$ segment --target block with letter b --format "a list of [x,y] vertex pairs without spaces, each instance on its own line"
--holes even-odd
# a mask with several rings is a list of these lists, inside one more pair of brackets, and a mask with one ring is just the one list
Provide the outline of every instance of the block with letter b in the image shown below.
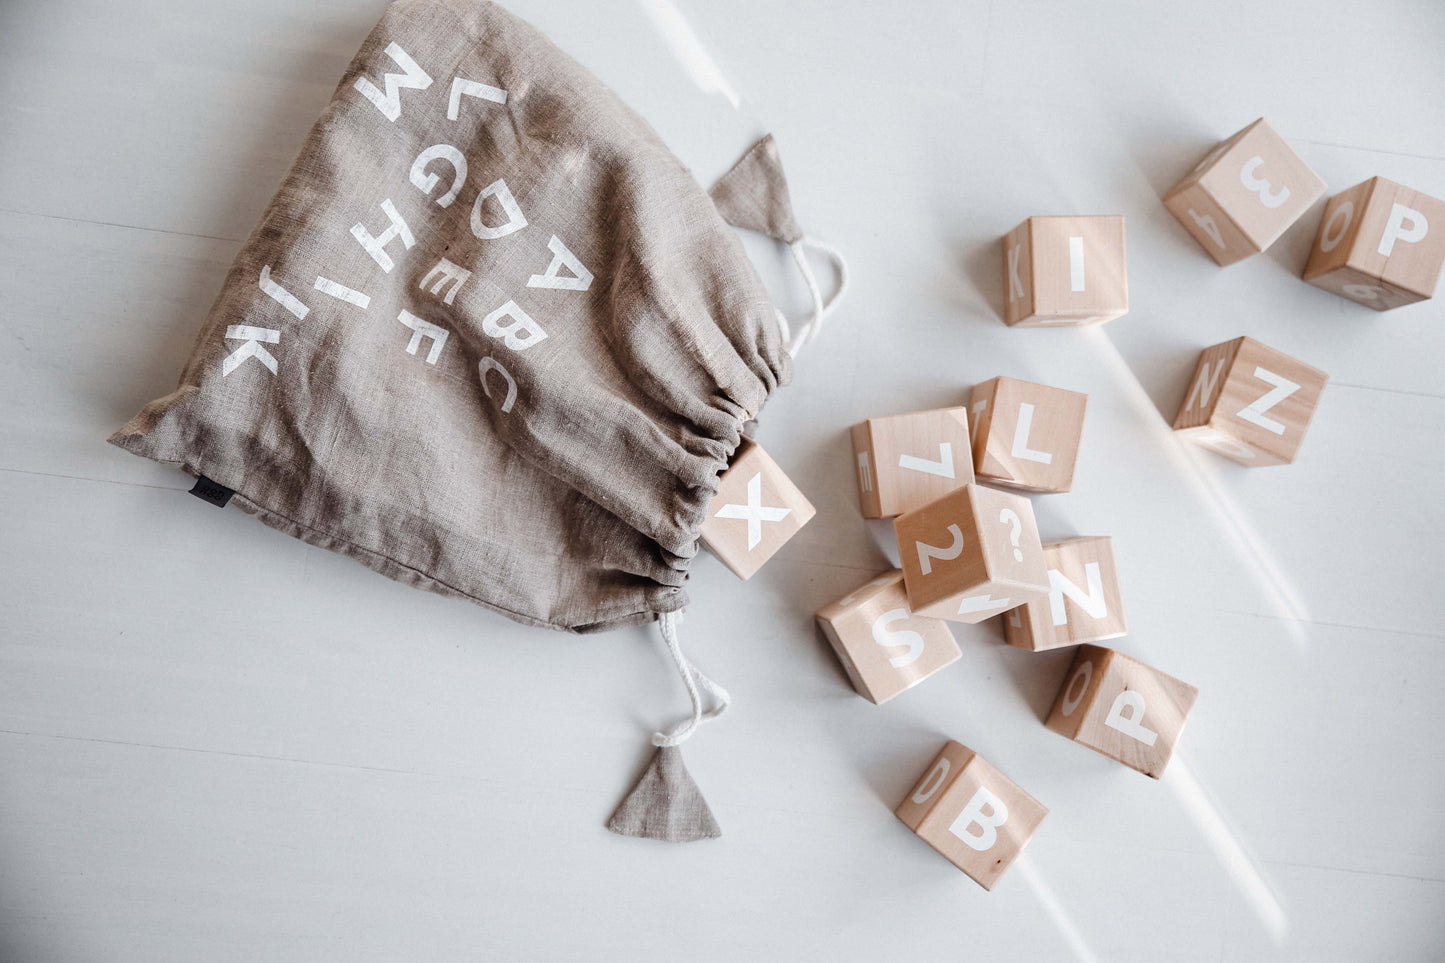
[[949,408],[869,419],[853,427],[851,432],[862,514],[866,518],[889,518],[922,506],[975,479],[966,408]]
[[1078,537],[1046,545],[1042,548],[1050,585],[1049,597],[1006,612],[1004,619],[1005,640],[1011,645],[1037,651],[1115,638],[1127,634],[1127,626],[1110,537]]
[[744,439],[728,468],[720,475],[718,491],[710,503],[700,530],[702,542],[740,578],[748,579],[814,516],[815,509],[768,454],[753,441]]
[[974,624],[1048,593],[1048,581],[1032,506],[1026,498],[970,484],[895,519],[894,525],[910,607],[917,614]]
[[1178,434],[1247,466],[1267,466],[1294,462],[1329,375],[1246,336],[1208,348],[1203,352],[1173,426]]
[[972,388],[967,406],[974,419],[973,448],[975,473],[979,481],[1034,492],[1066,492],[1071,490],[1088,400],[1086,394],[998,376]]
[[1048,728],[1157,780],[1163,773],[1199,693],[1197,688],[1106,647],[1081,645],[1046,723]]
[[1432,298],[1445,260],[1445,202],[1376,176],[1330,199],[1302,277],[1310,283],[1373,308],[1384,310]]
[[1049,810],[976,753],[953,740],[948,742],[894,813],[924,841],[987,890],[991,891],[1046,818]]
[[1005,293],[1005,322],[1011,326],[1074,326],[1101,323],[1121,316],[1129,311],[1124,217],[1120,215],[1030,217],[1002,239]]
[[1164,196],[1163,204],[1220,266],[1234,263],[1265,250],[1324,193],[1326,185],[1262,118],[1214,147],[1199,164]]
[[819,610],[815,618],[844,667],[857,693],[877,705],[883,703],[957,660],[962,654],[945,622],[910,612],[901,569],[881,574],[843,598]]

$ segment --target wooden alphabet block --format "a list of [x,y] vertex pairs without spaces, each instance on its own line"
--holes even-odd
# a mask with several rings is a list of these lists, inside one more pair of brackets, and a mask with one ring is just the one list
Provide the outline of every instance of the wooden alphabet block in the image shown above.
[[708,508],[708,515],[700,529],[702,542],[742,579],[748,579],[815,515],[815,509],[762,448],[752,441],[744,439],[728,468],[720,475],[719,488]]
[[967,408],[951,408],[870,419],[851,428],[862,513],[865,518],[889,518],[922,506],[974,480]]
[[1046,723],[1048,728],[1158,780],[1163,773],[1198,695],[1197,688],[1106,647],[1081,645]]
[[1377,176],[1330,199],[1302,278],[1310,283],[1380,311],[1432,298],[1445,260],[1445,202]]
[[975,752],[956,742],[949,741],[894,813],[933,848],[985,889],[991,891],[1046,818],[1049,810]]
[[980,481],[1035,492],[1066,492],[1071,490],[1088,398],[1085,394],[999,376],[972,388],[967,405],[974,419],[973,448],[975,474]]
[[1264,120],[1260,119],[1214,147],[1199,164],[1164,196],[1163,204],[1219,265],[1231,264],[1265,250],[1324,193],[1326,185]]
[[1329,376],[1323,372],[1246,336],[1208,348],[1202,353],[1196,371],[1173,426],[1177,433],[1249,467],[1289,464],[1295,459]]
[[1110,537],[1077,537],[1045,545],[1043,551],[1051,589],[1047,598],[1029,603],[1004,614],[1005,640],[1011,645],[1036,651],[1115,638],[1127,634],[1127,626]]
[[922,508],[900,515],[894,524],[910,607],[917,614],[973,624],[1047,594],[1049,587],[1033,510],[1026,498],[969,484]]
[[1127,268],[1124,217],[1117,215],[1030,217],[1002,239],[1005,293],[1005,323],[1011,326],[1075,326],[1102,323],[1128,312]]
[[880,705],[960,658],[961,652],[945,622],[910,612],[901,570],[896,569],[880,575],[843,598],[817,611],[816,619],[842,663],[858,694]]

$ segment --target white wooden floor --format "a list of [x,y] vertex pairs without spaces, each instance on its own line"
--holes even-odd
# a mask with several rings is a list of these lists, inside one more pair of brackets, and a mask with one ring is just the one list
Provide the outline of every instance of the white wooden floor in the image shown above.
[[[673,848],[608,835],[602,823],[647,755],[646,733],[682,712],[683,696],[652,634],[640,628],[582,640],[519,627],[476,608],[419,593],[185,494],[189,479],[104,445],[105,436],[174,381],[224,272],[383,4],[374,0],[5,0],[0,13],[0,761],[0,961],[611,960],[615,959],[1434,960],[1445,958],[1445,527],[1443,523],[1445,298],[1378,316],[1298,281],[1320,206],[1265,255],[1221,271],[1167,215],[1158,196],[1216,140],[1264,114],[1336,192],[1375,174],[1445,197],[1445,7],[1436,1],[1176,4],[947,0],[913,3],[651,0],[513,4],[637,108],[706,182],[765,129],[777,133],[803,225],[850,253],[853,296],[765,414],[759,438],[820,509],[816,520],[749,584],[709,557],[696,565],[686,635],[696,660],[735,693],[736,711],[688,744],[686,756],[725,830],[723,840]],[[1009,649],[995,626],[956,627],[964,659],[882,709],[856,698],[811,621],[812,612],[888,565],[890,528],[858,518],[845,428],[862,417],[959,403],[967,386],[1000,373],[1087,391],[1092,401],[1075,492],[1035,500],[1044,536],[1114,535],[1132,631],[1117,647],[1200,687],[1202,696],[1166,778],[1157,784],[1046,731],[1040,722],[1071,655]],[[1178,445],[1166,429],[1200,348],[1244,333],[1303,358],[1334,377],[1297,465],[1253,472]],[[1118,213],[1128,216],[1133,311],[1097,332],[1008,330],[1000,322],[996,238],[1030,213]],[[1025,857],[990,895],[950,868],[889,813],[945,737],[976,748],[1053,810]],[[786,307],[803,305],[777,251],[755,246]]]

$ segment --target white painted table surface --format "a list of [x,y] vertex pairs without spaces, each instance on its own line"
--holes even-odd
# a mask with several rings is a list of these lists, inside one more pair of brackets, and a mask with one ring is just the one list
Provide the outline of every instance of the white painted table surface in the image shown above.
[[[1421,2],[998,3],[544,2],[512,5],[635,106],[707,184],[765,129],[777,133],[803,225],[848,252],[856,281],[847,303],[764,413],[758,437],[819,508],[817,518],[748,584],[705,556],[695,566],[684,638],[696,660],[736,695],[736,710],[686,745],[686,758],[724,827],[723,839],[677,847],[609,835],[602,824],[648,755],[647,733],[683,712],[683,692],[650,629],[579,638],[520,627],[476,607],[420,593],[185,494],[191,480],[103,443],[144,402],[170,391],[224,273],[382,6],[381,2],[7,0],[0,8],[0,505],[0,960],[38,961],[590,960],[1438,960],[1445,956],[1445,542],[1442,538],[1445,298],[1378,315],[1298,280],[1323,200],[1265,255],[1220,270],[1171,218],[1158,198],[1214,142],[1264,114],[1336,192],[1375,174],[1445,197],[1445,5]],[[891,526],[859,519],[846,428],[863,417],[960,403],[967,386],[1001,373],[1088,392],[1091,402],[1075,492],[1034,499],[1045,537],[1107,533],[1115,538],[1132,631],[1117,648],[1199,686],[1203,695],[1160,784],[1050,733],[1040,723],[1071,657],[1006,648],[996,624],[956,628],[963,660],[880,709],[854,696],[811,614],[889,564]],[[1297,464],[1254,472],[1179,444],[1166,429],[1201,348],[1246,333],[1328,371],[1333,377]],[[1122,212],[1128,219],[1132,311],[1096,331],[1006,329],[997,238],[1027,215]],[[948,865],[890,814],[946,737],[976,748],[1053,811],[1021,860],[990,895]],[[682,21],[735,97],[699,86],[658,25]],[[785,308],[799,315],[805,299],[780,250],[750,242]]]

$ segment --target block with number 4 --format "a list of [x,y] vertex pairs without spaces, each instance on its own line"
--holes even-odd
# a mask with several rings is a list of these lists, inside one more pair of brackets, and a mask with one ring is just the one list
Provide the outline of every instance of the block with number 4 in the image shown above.
[[1004,617],[1005,640],[1011,645],[1037,651],[1121,637],[1128,631],[1112,548],[1112,540],[1107,537],[1077,537],[1046,545],[1043,549],[1050,587],[1048,597],[1011,610]]
[[1234,263],[1265,250],[1324,193],[1326,185],[1262,118],[1214,147],[1199,164],[1164,196],[1163,204],[1220,266]]
[[1246,336],[1208,348],[1202,353],[1196,371],[1173,425],[1178,434],[1248,466],[1271,466],[1294,462],[1329,375]]
[[1119,215],[1030,217],[1002,238],[1005,293],[1005,322],[1011,326],[1074,326],[1101,323],[1126,314],[1129,307],[1124,217]]
[[974,419],[973,450],[975,472],[979,481],[1034,492],[1066,492],[1071,490],[1088,399],[1085,394],[999,376],[972,388],[967,406]]
[[1376,176],[1330,199],[1303,275],[1310,283],[1380,311],[1432,298],[1445,261],[1445,202]]
[[814,516],[814,508],[765,451],[754,442],[744,439],[727,470],[720,477],[718,490],[711,502],[700,532],[703,543],[741,578],[748,579]]
[[1046,818],[1049,810],[975,752],[956,742],[950,740],[896,810],[897,817],[933,848],[987,890],[991,891]]
[[1195,687],[1108,648],[1085,644],[1079,649],[1046,723],[1048,728],[1158,780],[1170,758],[1199,692]]
[[851,429],[862,516],[875,519],[893,517],[924,505],[974,480],[967,410],[959,407],[869,419]]
[[957,660],[962,654],[945,622],[910,612],[901,569],[881,574],[843,598],[819,610],[815,618],[842,663],[858,694],[878,705],[883,703]]
[[1032,508],[1026,498],[969,484],[924,507],[897,517],[894,525],[911,611],[931,617],[974,624],[1027,602],[1046,596],[1049,589],[1042,548]]

